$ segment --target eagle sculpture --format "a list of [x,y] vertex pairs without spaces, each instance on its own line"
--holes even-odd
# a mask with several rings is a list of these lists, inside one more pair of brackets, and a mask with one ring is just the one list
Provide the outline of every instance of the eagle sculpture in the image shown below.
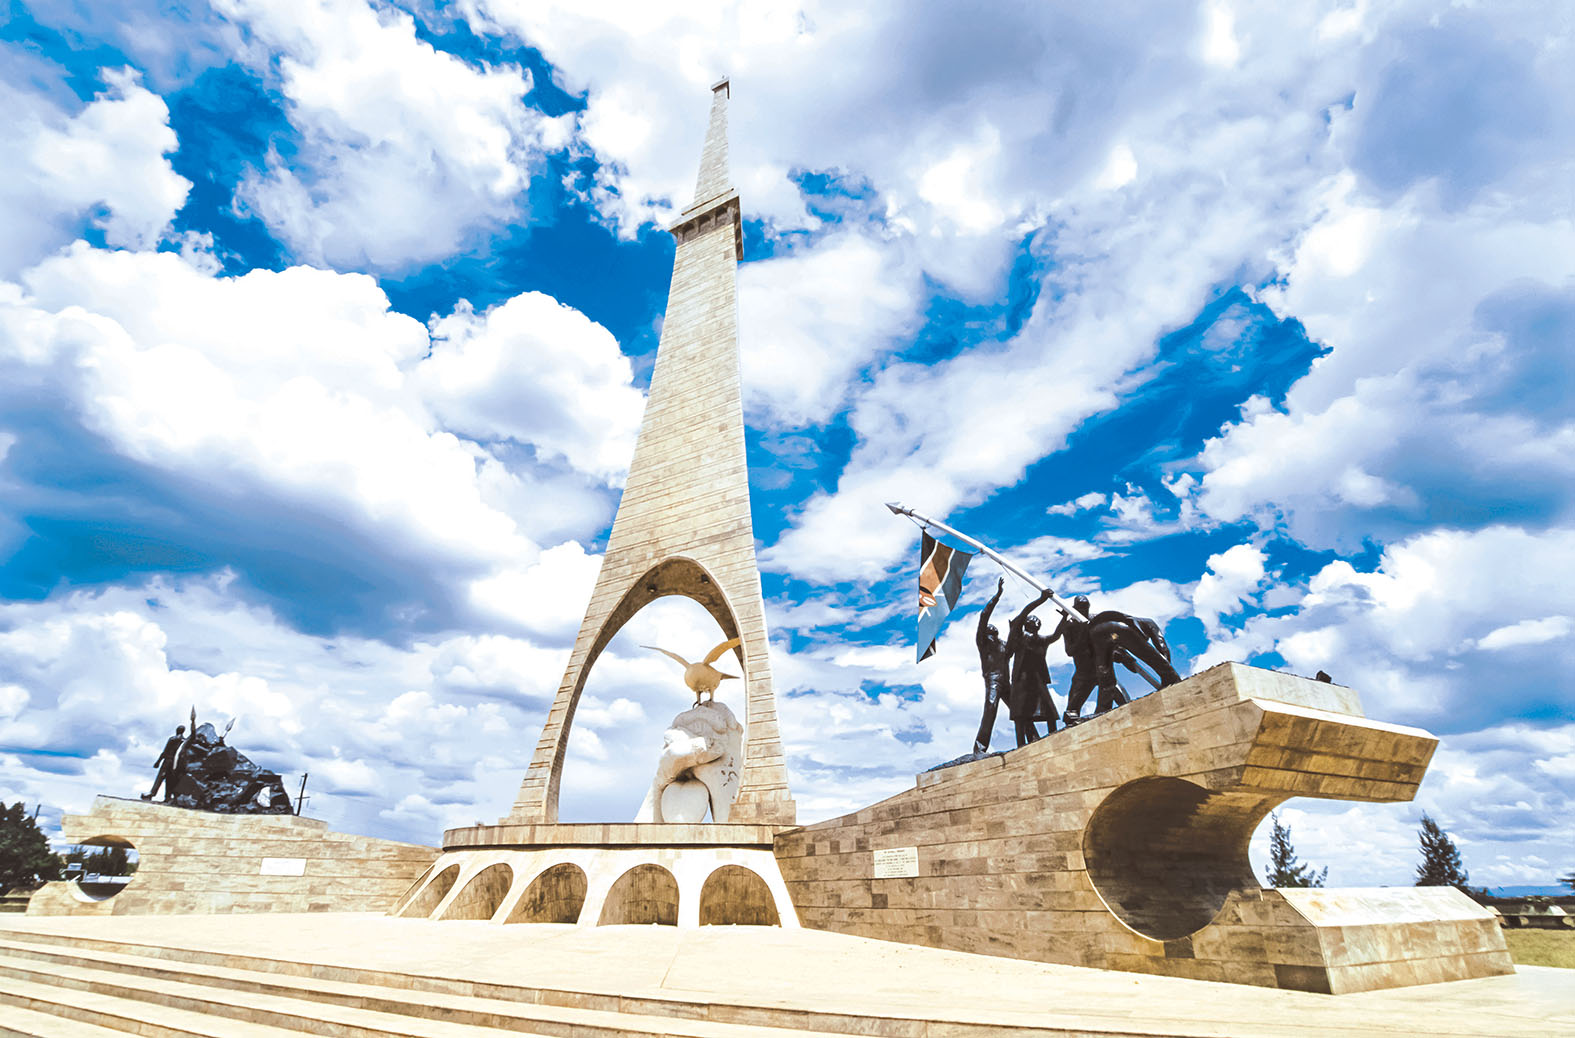
[[711,650],[701,662],[692,663],[676,653],[654,646],[642,645],[642,647],[660,652],[676,661],[684,667],[684,681],[687,687],[696,694],[696,704],[700,704],[702,695],[708,702],[723,679],[735,679],[739,676],[723,673],[711,665],[725,653],[740,644],[740,639],[736,637],[721,643]]

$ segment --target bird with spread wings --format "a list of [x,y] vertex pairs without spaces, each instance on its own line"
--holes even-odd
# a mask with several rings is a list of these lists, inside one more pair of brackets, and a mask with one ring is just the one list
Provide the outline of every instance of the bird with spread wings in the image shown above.
[[676,653],[656,646],[642,645],[642,647],[660,652],[676,661],[684,667],[684,681],[687,687],[696,694],[696,706],[701,702],[701,697],[714,698],[715,690],[723,679],[738,679],[737,675],[726,674],[712,666],[725,652],[740,645],[740,639],[736,637],[721,643],[712,649],[701,662],[692,663]]

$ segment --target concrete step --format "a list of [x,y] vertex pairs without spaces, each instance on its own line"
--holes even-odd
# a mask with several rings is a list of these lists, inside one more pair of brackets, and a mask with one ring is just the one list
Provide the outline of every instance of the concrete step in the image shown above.
[[359,1038],[454,1038],[484,1034],[553,1035],[617,1038],[659,1034],[682,1038],[730,1038],[766,1034],[779,1038],[818,1038],[825,1033],[738,1023],[720,1023],[703,1020],[401,989],[378,984],[286,975],[211,965],[199,967],[111,951],[32,946],[0,940],[0,979],[103,995],[123,1000],[189,1007],[199,1014],[283,1028],[294,1033],[329,1033]]
[[127,1032],[72,1019],[46,1012],[0,1003],[0,1038],[121,1038]]
[[18,1034],[48,1038],[102,1038],[130,1033],[156,1038],[290,1038],[306,1032],[205,1015],[197,1012],[144,1001],[20,979],[13,976],[0,976],[0,1034]]
[[166,946],[147,945],[10,930],[0,940],[0,956],[116,972],[127,978],[198,984],[237,991],[458,1022],[518,1032],[612,1038],[659,1033],[682,1038],[729,1038],[750,1033],[782,1038],[836,1034],[877,1034],[899,1038],[928,1035],[931,1021],[750,1005],[730,1005],[673,998],[644,998],[489,983],[323,965]]
[[207,985],[130,976],[112,971],[0,955],[0,1002],[16,1004],[18,990],[27,1000],[23,1006],[134,1033],[174,1038],[284,1037],[288,1035],[329,1034],[346,1038],[473,1038],[498,1032],[492,1029],[251,992],[227,992]]

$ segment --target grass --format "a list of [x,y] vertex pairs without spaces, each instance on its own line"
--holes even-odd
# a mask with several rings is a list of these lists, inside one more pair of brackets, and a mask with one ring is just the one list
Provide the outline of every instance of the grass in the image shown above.
[[1503,934],[1513,959],[1517,964],[1525,965],[1575,968],[1575,929],[1553,930],[1521,929],[1504,929]]

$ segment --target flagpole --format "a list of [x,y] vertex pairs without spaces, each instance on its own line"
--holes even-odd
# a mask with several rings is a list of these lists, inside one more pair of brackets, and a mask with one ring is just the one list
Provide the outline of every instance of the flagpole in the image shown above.
[[1004,569],[1028,583],[1036,589],[1048,595],[1049,601],[1066,616],[1082,623],[1089,622],[1087,618],[1060,599],[1051,589],[983,543],[937,520],[925,516],[895,503],[887,503],[886,506],[893,514],[907,516],[927,526],[931,526],[973,546]]

